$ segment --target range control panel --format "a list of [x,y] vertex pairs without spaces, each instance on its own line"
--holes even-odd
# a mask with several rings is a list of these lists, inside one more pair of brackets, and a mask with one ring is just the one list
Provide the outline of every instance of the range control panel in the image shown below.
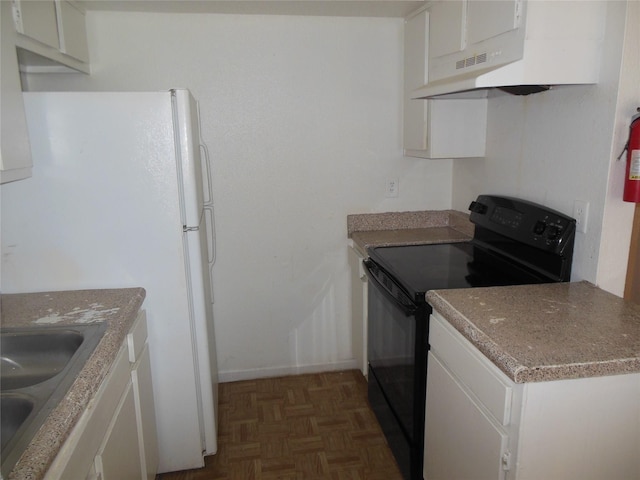
[[544,250],[561,253],[569,242],[572,247],[575,234],[575,220],[569,216],[535,203],[515,198],[490,195],[481,195],[468,207],[471,212],[470,219],[475,225],[513,240]]

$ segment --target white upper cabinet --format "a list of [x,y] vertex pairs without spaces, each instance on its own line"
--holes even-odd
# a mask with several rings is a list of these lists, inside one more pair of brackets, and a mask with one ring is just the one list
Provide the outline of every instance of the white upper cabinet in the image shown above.
[[434,4],[430,9],[430,13],[437,21],[432,22],[429,26],[428,34],[430,47],[428,53],[430,58],[456,53],[462,51],[465,47],[465,31],[464,27],[466,19],[466,1],[460,0],[454,0]]
[[426,56],[429,27],[429,14],[425,10],[405,20],[404,41],[404,94],[403,117],[403,142],[405,156],[427,156],[426,147],[426,133],[425,129],[428,117],[427,105],[426,101],[410,99],[411,92],[425,83],[427,76],[427,60]]
[[18,67],[18,63],[15,45],[15,32],[12,22],[11,3],[4,1],[0,1],[0,32],[1,36],[0,51],[1,70],[0,83],[0,184],[30,177],[32,164],[26,119]]
[[[471,46],[488,39],[515,29],[519,27],[519,22],[520,0],[484,1],[469,1],[467,7],[467,16],[466,43]],[[460,26],[464,25],[464,19]]]
[[440,0],[429,4],[430,24],[428,61],[429,67],[428,82],[414,91],[413,98],[426,98],[477,89],[534,85],[588,84],[598,82],[604,37],[607,1],[474,0]]
[[[405,20],[404,51],[404,89],[403,138],[404,152],[406,156],[432,159],[451,158],[484,157],[485,151],[487,98],[459,99],[415,100],[411,98],[413,91],[426,83],[428,76],[427,56],[431,48],[434,28],[439,31],[435,35],[444,38],[455,29],[429,21],[430,13],[423,10]],[[445,2],[435,6],[443,9],[443,13],[453,19],[461,2]],[[461,49],[461,37],[454,35],[446,42],[446,50]],[[452,5],[456,11],[450,12]]]
[[86,63],[89,63],[89,56],[85,18],[85,13],[78,6],[67,1],[60,1],[56,3],[58,15],[60,50],[67,55]]
[[[428,81],[433,81],[466,71],[470,67],[499,59],[502,53],[494,51],[488,52],[481,46],[483,42],[519,28],[520,24],[521,0],[488,0],[448,0],[436,3],[430,8],[431,18],[429,61],[431,67]],[[522,57],[522,42],[513,37],[505,47],[516,50],[507,54],[515,60]]]
[[14,17],[17,32],[58,50],[59,46],[59,42],[56,11],[56,6],[54,1],[26,1],[14,0]]
[[89,57],[85,19],[85,12],[78,3],[66,0],[12,0],[15,28],[18,33],[16,40],[16,45],[19,49],[19,61],[21,69],[26,72],[67,72],[71,69],[85,73],[89,73]]

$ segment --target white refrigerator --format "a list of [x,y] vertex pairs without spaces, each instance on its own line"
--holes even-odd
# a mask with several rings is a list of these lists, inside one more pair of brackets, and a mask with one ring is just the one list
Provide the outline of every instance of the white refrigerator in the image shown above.
[[203,455],[216,453],[217,373],[212,301],[211,274],[215,253],[211,176],[205,148],[200,141],[198,104],[187,90],[173,90],[165,92],[68,92],[24,93],[24,98],[33,159],[33,178],[1,185],[1,226],[2,244],[1,291],[5,293],[140,286],[146,288],[146,300],[159,447],[159,473],[203,466]]

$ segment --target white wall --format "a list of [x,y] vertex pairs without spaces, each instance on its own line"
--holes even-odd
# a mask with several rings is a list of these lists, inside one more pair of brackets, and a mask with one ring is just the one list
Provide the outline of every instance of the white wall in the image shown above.
[[[504,193],[544,204],[572,216],[575,199],[587,200],[589,204],[587,233],[577,233],[572,278],[598,283],[598,264],[611,264],[614,256],[623,259],[611,273],[624,284],[624,277],[629,246],[632,205],[619,202],[610,208],[623,216],[621,223],[627,230],[616,229],[610,240],[615,243],[603,257],[599,257],[610,167],[616,170],[615,160],[625,142],[619,132],[628,126],[632,109],[640,99],[626,88],[623,112],[617,111],[618,88],[625,26],[626,2],[610,1],[607,5],[606,34],[600,79],[597,85],[557,87],[547,92],[521,97],[496,92],[489,100],[487,154],[486,159],[455,161],[453,169],[453,208],[463,210],[478,193]],[[629,82],[637,88],[639,75],[637,67],[627,72]],[[604,282],[603,287],[622,295],[619,280],[614,283]],[[638,28],[637,8],[630,13],[630,28]],[[638,46],[627,51],[627,55],[638,56]],[[614,127],[618,133],[614,142]]]
[[[208,145],[214,165],[218,260],[214,272],[216,334],[221,380],[354,365],[350,346],[349,274],[347,260],[346,215],[350,213],[451,208],[451,163],[402,158],[401,142],[402,66],[402,19],[347,18],[89,12],[88,22],[92,75],[28,75],[29,90],[158,90],[187,86],[201,103],[203,136]],[[400,179],[400,196],[394,199],[384,198],[384,180],[390,176]]]
[[622,202],[626,162],[626,151],[622,161],[616,160],[629,136],[629,124],[632,116],[640,106],[640,29],[640,2],[630,1],[627,5],[627,12],[622,67],[620,71],[620,82],[618,92],[611,157],[609,164],[609,174],[599,258],[596,283],[603,288],[619,295],[623,295],[626,278],[625,274],[628,262],[628,244],[631,234],[633,216],[635,209],[634,204]]

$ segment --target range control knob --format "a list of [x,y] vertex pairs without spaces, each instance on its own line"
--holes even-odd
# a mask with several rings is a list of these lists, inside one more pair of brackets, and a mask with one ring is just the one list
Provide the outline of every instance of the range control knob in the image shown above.
[[551,225],[547,230],[547,238],[550,240],[555,240],[560,236],[561,232],[561,227]]
[[536,235],[542,235],[544,232],[546,228],[546,223],[542,221],[537,221],[534,226],[534,228],[533,230]]

